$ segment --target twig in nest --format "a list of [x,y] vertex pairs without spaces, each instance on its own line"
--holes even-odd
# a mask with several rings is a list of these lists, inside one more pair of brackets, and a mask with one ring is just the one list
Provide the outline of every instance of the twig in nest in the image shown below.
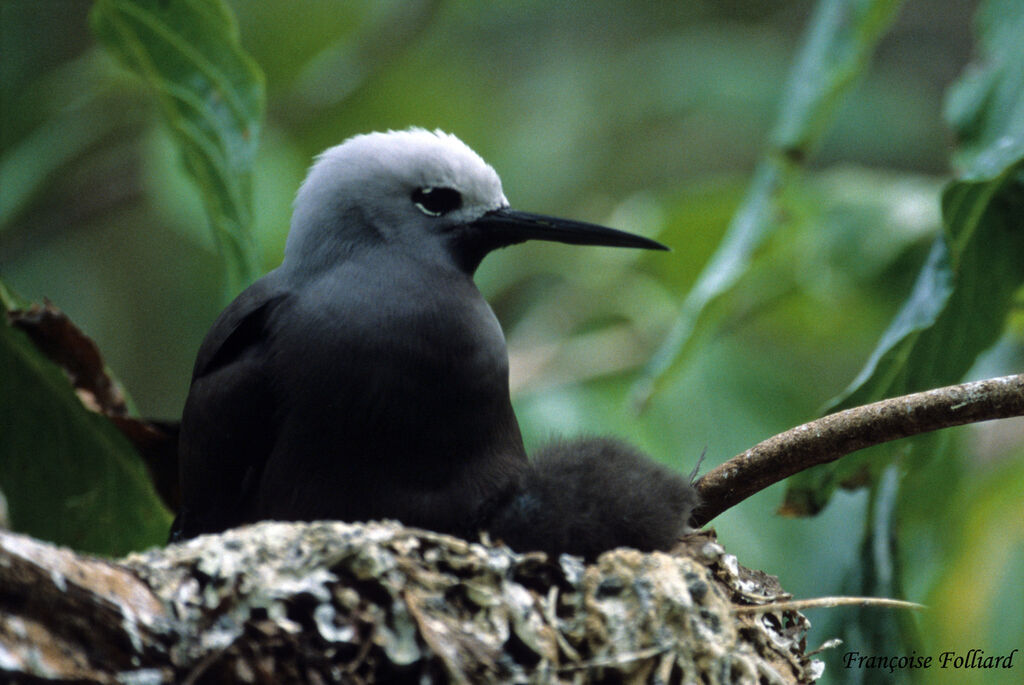
[[919,610],[926,609],[925,605],[913,602],[886,598],[836,596],[778,602],[762,605],[738,606],[733,609],[734,613],[762,613],[784,611],[800,611],[817,608],[831,608],[841,606],[870,606]]
[[748,497],[785,478],[810,467],[834,461],[856,450],[898,439],[957,425],[1024,415],[1024,373],[935,389],[894,398],[834,413],[779,434],[754,446],[705,474],[695,484],[702,498],[702,506],[694,513],[692,524],[701,526]]

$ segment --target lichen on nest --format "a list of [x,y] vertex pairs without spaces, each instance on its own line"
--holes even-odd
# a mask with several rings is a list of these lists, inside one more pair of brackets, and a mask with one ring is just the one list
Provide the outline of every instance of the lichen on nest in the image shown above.
[[598,679],[629,682],[811,682],[821,666],[803,656],[808,621],[797,612],[755,614],[733,612],[734,605],[763,604],[787,597],[773,577],[744,569],[706,532],[691,535],[671,553],[643,553],[628,549],[610,551],[589,566],[568,554],[552,560],[541,554],[517,554],[485,540],[478,544],[389,522],[358,524],[327,522],[304,524],[267,522],[130,557],[123,561],[172,607],[176,617],[193,628],[170,651],[179,669],[189,664],[209,675],[253,682],[286,674],[301,680],[381,682],[401,678],[464,682],[586,682]]

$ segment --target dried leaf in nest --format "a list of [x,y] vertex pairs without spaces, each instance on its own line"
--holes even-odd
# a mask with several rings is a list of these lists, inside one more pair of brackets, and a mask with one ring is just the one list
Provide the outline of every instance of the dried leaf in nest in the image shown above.
[[61,310],[47,300],[43,305],[35,305],[28,309],[14,310],[6,312],[10,324],[26,333],[37,349],[65,373],[83,406],[89,410],[107,417],[135,447],[145,462],[153,482],[165,505],[173,511],[177,509],[180,499],[177,471],[177,450],[178,426],[176,422],[155,421],[129,416],[125,397],[118,383],[110,374],[96,343],[87,335]]
[[13,310],[6,313],[11,325],[25,332],[38,349],[66,373],[83,404],[91,410],[110,416],[122,416],[126,414],[126,404],[121,390],[108,374],[96,343],[81,331],[60,309],[48,301],[43,305],[35,305],[26,310]]
[[[805,619],[795,611],[755,614],[735,609],[788,597],[773,578],[743,569],[707,532],[691,536],[671,554],[616,550],[602,555],[593,566],[567,555],[553,561],[540,554],[518,554],[485,541],[481,545],[388,522],[363,524],[267,522],[128,557],[115,564],[82,557],[11,533],[0,533],[0,563],[0,632],[7,654],[2,669],[57,679],[93,674],[101,682],[458,682],[533,682],[540,683],[625,682],[788,683],[811,682],[821,666],[804,656]],[[61,638],[64,650],[80,650],[74,671],[50,662],[44,675],[20,627],[31,623],[36,637],[50,633]],[[100,564],[127,579],[114,585],[76,573],[69,557],[86,568]],[[63,629],[72,614],[93,616],[104,625],[91,636]],[[100,649],[96,635],[130,656]],[[25,606],[16,599],[30,594],[48,599]]]

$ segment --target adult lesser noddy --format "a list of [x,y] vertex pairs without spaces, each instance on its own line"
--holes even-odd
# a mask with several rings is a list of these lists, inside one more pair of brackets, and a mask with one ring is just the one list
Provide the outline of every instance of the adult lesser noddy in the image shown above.
[[[591,555],[622,544],[651,549],[669,546],[683,529],[697,498],[688,481],[614,441],[590,439],[560,444],[531,466],[509,398],[507,349],[499,323],[471,279],[482,258],[492,250],[531,239],[590,245],[668,249],[653,240],[600,226],[510,210],[497,173],[454,135],[412,129],[356,136],[320,154],[298,191],[282,264],[241,293],[218,318],[199,349],[179,436],[182,507],[171,530],[172,541],[263,519],[354,521],[393,518],[403,523],[472,538],[485,529],[517,548]],[[584,539],[573,532],[593,526]]]

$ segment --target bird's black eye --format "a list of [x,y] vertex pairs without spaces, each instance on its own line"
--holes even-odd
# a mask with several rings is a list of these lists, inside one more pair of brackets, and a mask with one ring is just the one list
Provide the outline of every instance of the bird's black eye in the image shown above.
[[416,207],[429,216],[440,216],[460,208],[462,204],[462,198],[459,192],[451,188],[441,187],[426,187],[415,190],[412,194],[412,200]]

